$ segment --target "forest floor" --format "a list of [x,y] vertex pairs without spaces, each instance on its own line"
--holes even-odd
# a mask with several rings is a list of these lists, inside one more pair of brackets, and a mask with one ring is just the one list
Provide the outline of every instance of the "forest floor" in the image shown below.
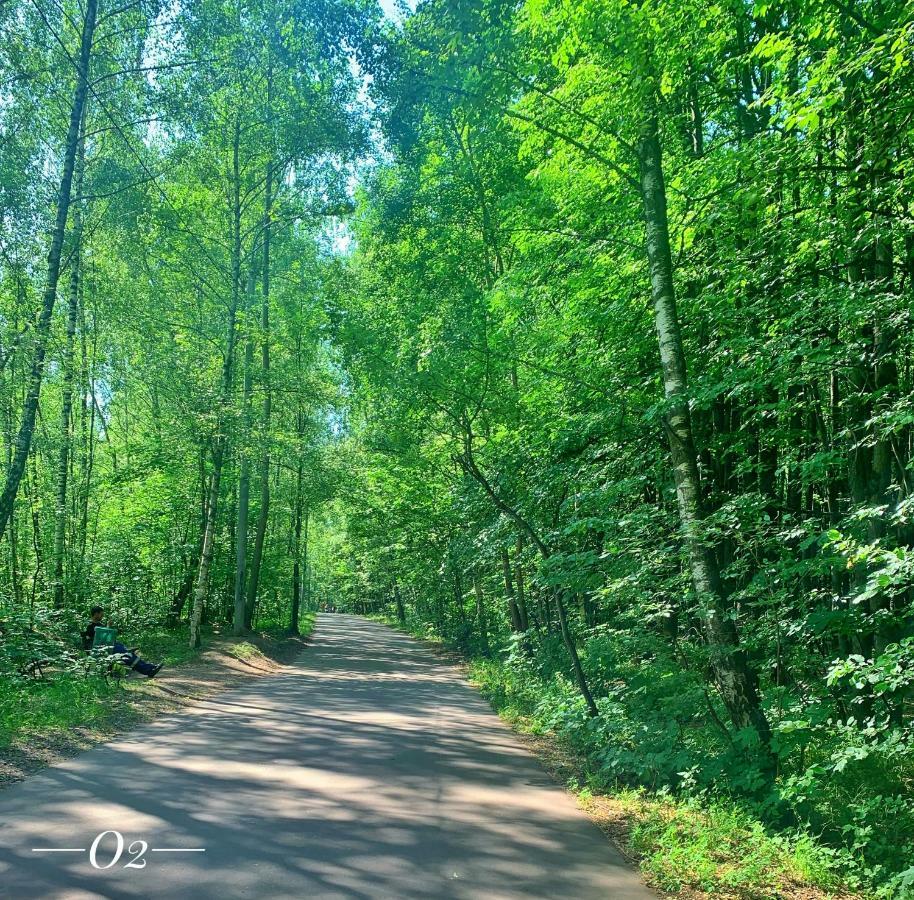
[[[202,650],[193,651],[186,647],[186,631],[162,632],[140,642],[143,657],[166,662],[157,678],[150,679],[134,674],[119,683],[95,679],[96,684],[67,685],[51,681],[36,683],[28,704],[38,712],[17,727],[8,740],[0,742],[0,790],[55,763],[115,737],[142,723],[181,709],[213,695],[238,686],[249,679],[274,674],[297,657],[307,643],[315,620],[312,613],[302,619],[301,636],[292,636],[280,631],[258,631],[239,638],[213,630],[205,635]],[[66,721],[53,709],[62,702],[70,704]],[[81,689],[75,701],[62,693],[66,687]],[[89,702],[81,702],[89,692]]]

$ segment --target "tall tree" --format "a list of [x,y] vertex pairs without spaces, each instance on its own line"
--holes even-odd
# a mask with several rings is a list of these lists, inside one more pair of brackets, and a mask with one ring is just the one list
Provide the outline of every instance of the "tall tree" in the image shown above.
[[37,318],[32,359],[27,389],[13,455],[0,498],[0,538],[4,534],[10,519],[31,448],[40,395],[44,377],[47,348],[61,268],[61,260],[71,199],[73,178],[80,139],[80,131],[88,90],[90,66],[98,7],[97,0],[87,0],[83,17],[79,50],[75,62],[76,80],[70,112],[69,125],[63,149],[62,171],[56,202],[56,215],[50,236],[44,292]]

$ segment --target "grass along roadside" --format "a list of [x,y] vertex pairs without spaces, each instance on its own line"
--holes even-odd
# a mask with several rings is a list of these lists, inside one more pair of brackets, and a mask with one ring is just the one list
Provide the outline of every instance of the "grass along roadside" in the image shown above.
[[239,638],[217,631],[209,631],[200,650],[189,649],[186,627],[173,630],[158,629],[143,634],[140,643],[143,657],[166,664],[158,677],[151,680],[135,675],[121,681],[51,673],[42,679],[3,680],[0,684],[0,787],[19,780],[63,758],[113,738],[140,723],[190,705],[209,695],[236,686],[246,679],[278,671],[302,650],[314,626],[314,614],[303,615],[300,636],[291,636],[283,629],[265,629]]
[[830,898],[857,900],[865,895],[843,890],[833,851],[803,833],[774,833],[734,801],[706,796],[677,797],[668,793],[618,787],[608,784],[583,753],[551,731],[545,721],[549,712],[519,705],[506,687],[501,662],[490,658],[468,658],[427,630],[410,629],[391,617],[368,616],[419,639],[450,662],[460,664],[470,680],[555,778],[575,794],[582,808],[627,858],[639,867],[646,881],[661,894],[694,900],[824,900]]
[[858,899],[861,895],[843,890],[831,867],[829,854],[806,836],[780,836],[769,833],[761,823],[734,804],[709,798],[680,798],[639,789],[612,789],[589,786],[594,780],[581,756],[552,734],[538,733],[527,719],[506,718],[526,746],[536,755],[551,774],[575,794],[582,808],[633,864],[638,865],[647,882],[662,894],[692,900],[823,900],[827,898]]

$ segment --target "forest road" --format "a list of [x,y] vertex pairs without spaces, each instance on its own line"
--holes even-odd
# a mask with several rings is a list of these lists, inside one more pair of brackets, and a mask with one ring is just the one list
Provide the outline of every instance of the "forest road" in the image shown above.
[[135,730],[127,737],[87,752],[0,792],[0,895],[10,898],[296,898],[600,898],[604,900],[645,900],[655,897],[564,790],[555,784],[458,672],[417,643],[387,627],[354,616],[320,614],[311,647],[283,674],[263,677]]

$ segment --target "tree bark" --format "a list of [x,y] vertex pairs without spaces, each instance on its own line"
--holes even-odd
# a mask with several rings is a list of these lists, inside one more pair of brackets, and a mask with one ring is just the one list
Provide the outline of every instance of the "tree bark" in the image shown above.
[[675,298],[666,196],[658,122],[653,118],[647,122],[638,146],[640,169],[640,189],[644,215],[652,295],[666,401],[665,427],[672,457],[680,522],[689,559],[693,586],[697,599],[703,632],[710,651],[714,679],[735,727],[754,729],[763,748],[770,747],[770,728],[760,703],[756,677],[740,647],[736,628],[723,595],[715,557],[705,544],[701,530],[703,515],[701,488],[689,409],[686,368]]
[[71,423],[75,360],[75,339],[78,320],[83,227],[83,215],[80,207],[85,165],[85,110],[88,104],[84,104],[75,163],[76,200],[73,215],[70,291],[63,365],[63,377],[60,428],[60,441],[55,506],[55,526],[53,556],[54,606],[59,609],[63,608],[65,601],[64,569],[66,542],[68,481],[72,443]]
[[516,598],[513,582],[509,554],[507,548],[503,547],[501,552],[503,572],[505,587],[505,593],[508,601],[509,613],[513,632],[521,632],[526,630]]
[[245,295],[245,320],[246,334],[243,377],[241,461],[239,474],[236,528],[236,554],[233,617],[233,635],[240,636],[249,625],[246,621],[246,604],[245,591],[247,576],[247,554],[250,493],[250,468],[249,441],[251,425],[251,403],[253,356],[253,337],[249,323],[250,302],[256,283],[256,271],[252,260]]
[[301,591],[301,601],[304,608],[307,609],[310,602],[310,579],[309,536],[310,514],[310,505],[306,499],[304,503],[303,522],[302,549]]
[[199,563],[200,554],[196,553],[189,561],[183,578],[170,607],[167,619],[168,627],[174,627],[178,624],[185,605],[192,592]]
[[[544,560],[550,556],[550,550],[529,522],[515,509],[502,499],[476,464],[473,453],[473,435],[470,429],[466,427],[464,438],[464,452],[458,459],[465,472],[473,477],[481,486],[492,502],[494,506],[514,521],[522,533],[528,536]],[[597,717],[599,713],[587,680],[571,631],[568,626],[563,599],[560,592],[556,591],[554,596],[562,629],[563,641],[571,659],[573,668],[580,692],[592,717]]]
[[236,323],[239,293],[241,245],[240,167],[239,161],[240,121],[236,115],[233,143],[233,241],[230,298],[225,355],[223,365],[213,453],[213,470],[211,478],[202,546],[191,617],[189,643],[192,648],[199,647],[201,642],[201,626],[213,555],[221,477],[226,445],[225,418],[231,395],[236,334]]
[[71,198],[71,191],[83,112],[88,89],[88,76],[97,11],[97,0],[87,0],[78,60],[78,72],[65,147],[62,176],[58,194],[56,217],[48,256],[46,285],[41,308],[35,331],[35,345],[29,382],[11,466],[8,471],[3,491],[0,495],[0,539],[5,532],[10,519],[30,451],[45,368],[45,360],[53,311],[55,305],[60,271],[62,250]]
[[270,374],[270,251],[273,168],[269,162],[266,175],[263,239],[262,306],[261,314],[262,366],[262,380],[264,395],[261,417],[261,437],[263,448],[259,471],[260,503],[249,577],[245,619],[247,626],[251,623],[257,595],[269,514],[270,498],[270,428],[272,400]]
[[206,529],[208,497],[208,489],[205,468],[205,450],[201,449],[198,459],[199,471],[199,496],[200,500],[199,517],[199,536],[195,547],[186,565],[184,577],[174,598],[167,619],[167,623],[170,628],[178,624],[185,605],[192,595],[202,553],[202,546]]
[[473,580],[473,584],[476,601],[477,623],[479,630],[484,656],[490,656],[490,650],[487,621],[483,595],[481,585],[478,577],[474,575]]
[[[299,634],[299,622],[302,590],[301,557],[302,532],[303,516],[302,512],[303,496],[303,458],[299,455],[297,470],[295,505],[293,515],[293,555],[292,598],[290,632],[295,635]],[[299,429],[301,426],[301,414],[299,413]]]
[[81,592],[86,580],[86,564],[89,510],[89,502],[94,466],[96,435],[96,424],[95,383],[94,370],[97,352],[98,333],[93,324],[92,354],[90,363],[86,350],[86,327],[85,304],[81,308],[81,331],[83,362],[83,386],[82,421],[81,426],[85,431],[81,446],[82,477],[77,501],[79,513],[78,537],[79,543],[79,582]]
[[517,539],[516,552],[516,561],[515,568],[517,600],[522,622],[522,627],[524,631],[529,630],[529,617],[526,600],[526,595],[522,554],[524,544],[522,536]]

